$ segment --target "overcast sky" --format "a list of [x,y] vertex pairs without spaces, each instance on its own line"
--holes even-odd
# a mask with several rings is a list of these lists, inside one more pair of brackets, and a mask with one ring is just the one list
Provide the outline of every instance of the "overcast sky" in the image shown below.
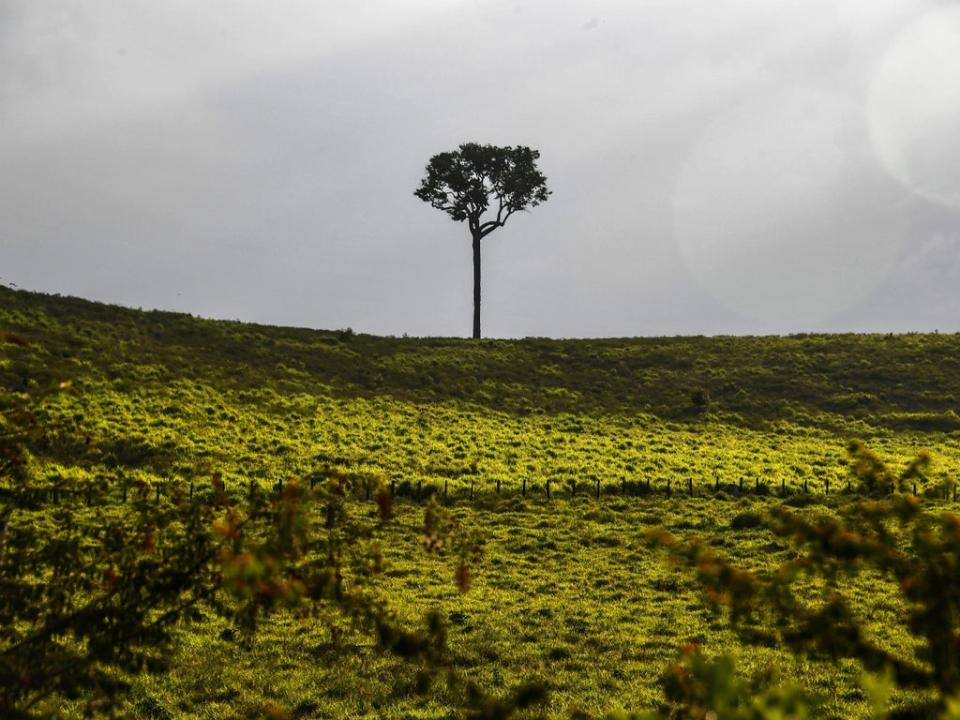
[[472,275],[468,229],[412,196],[430,156],[467,141],[536,147],[553,196],[483,240],[485,336],[608,336],[960,329],[960,4],[930,0],[289,0],[0,0],[0,282],[138,307],[173,309],[204,316],[399,335],[468,335],[471,329]]

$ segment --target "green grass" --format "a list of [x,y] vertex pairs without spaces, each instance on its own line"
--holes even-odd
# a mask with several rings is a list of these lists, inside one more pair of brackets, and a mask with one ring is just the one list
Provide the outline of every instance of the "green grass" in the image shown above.
[[[775,667],[781,677],[801,684],[823,697],[823,717],[864,717],[867,710],[859,685],[860,669],[853,663],[836,664],[799,659],[778,648],[743,646],[721,618],[710,615],[692,579],[669,569],[643,541],[642,531],[661,524],[681,536],[698,535],[748,568],[761,569],[786,557],[790,550],[761,529],[732,529],[734,516],[776,501],[768,499],[718,500],[701,498],[680,502],[657,498],[552,501],[487,500],[453,507],[464,526],[482,529],[487,539],[484,558],[468,594],[456,591],[450,564],[426,556],[416,538],[423,513],[417,505],[400,503],[397,522],[385,539],[388,565],[380,588],[402,618],[414,624],[427,610],[439,610],[450,625],[450,647],[458,667],[494,693],[539,678],[551,686],[550,703],[540,711],[546,717],[599,716],[621,707],[631,709],[655,707],[662,701],[658,680],[680,646],[694,641],[711,654],[730,653],[743,673],[751,676]],[[271,703],[300,717],[443,718],[451,714],[443,688],[423,696],[415,692],[414,670],[402,661],[377,653],[367,635],[352,633],[335,618],[274,616],[248,648],[220,620],[205,614],[182,631],[182,645],[169,675],[136,677],[129,707],[139,717],[230,718],[259,717],[263,707]],[[845,591],[885,646],[905,651],[913,640],[903,632],[894,590],[868,575],[847,584]]]
[[[385,544],[389,565],[379,589],[405,619],[439,608],[450,623],[450,642],[459,666],[494,692],[528,679],[543,678],[552,688],[548,717],[597,716],[616,708],[640,709],[660,703],[659,676],[680,645],[694,640],[711,653],[730,652],[748,675],[769,666],[823,695],[825,717],[862,717],[866,713],[856,665],[802,661],[774,648],[747,647],[706,610],[691,579],[672,571],[641,541],[644,530],[661,524],[683,537],[698,535],[750,568],[770,567],[790,551],[746,515],[781,500],[765,496],[732,497],[735,488],[808,489],[822,498],[829,480],[832,495],[804,512],[831,512],[848,478],[844,443],[857,436],[897,468],[926,446],[935,454],[927,489],[936,493],[960,471],[960,337],[952,335],[809,335],[788,337],[482,341],[391,338],[203,320],[171,313],[143,312],[0,288],[0,331],[12,332],[29,344],[0,343],[0,383],[12,390],[71,380],[76,392],[55,397],[45,410],[52,432],[35,450],[38,474],[52,485],[65,477],[95,488],[96,507],[86,509],[83,495],[64,501],[88,533],[106,513],[123,512],[121,484],[131,481],[185,485],[216,467],[235,496],[286,479],[342,470],[357,481],[352,512],[363,512],[363,482],[383,479],[405,489],[445,489],[462,526],[483,532],[487,547],[468,594],[456,591],[450,564],[426,556],[417,540],[423,510],[405,499]],[[376,653],[364,635],[330,629],[331,618],[296,619],[277,615],[249,648],[229,634],[221,621],[205,615],[183,629],[181,648],[169,675],[136,677],[128,709],[136,717],[256,718],[270,702],[300,717],[448,717],[450,710],[443,687],[425,696],[413,692],[413,671],[401,662]],[[894,620],[902,610],[892,590],[865,575],[845,588],[875,633],[891,648],[910,644]],[[699,389],[710,395],[706,407],[693,401]],[[729,491],[719,500],[712,496],[717,482]],[[81,703],[64,703],[67,713],[80,713]],[[26,521],[56,525],[44,514]],[[649,480],[656,494],[638,495]]]

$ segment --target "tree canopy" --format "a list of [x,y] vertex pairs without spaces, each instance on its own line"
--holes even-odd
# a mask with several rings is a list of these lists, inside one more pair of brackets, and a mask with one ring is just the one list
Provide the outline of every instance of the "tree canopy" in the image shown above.
[[[431,158],[426,168],[426,174],[415,194],[420,199],[445,212],[455,221],[468,221],[472,234],[483,237],[504,224],[513,213],[544,203],[552,192],[546,188],[546,177],[537,167],[536,162],[540,155],[539,151],[523,146],[500,146],[463,143],[456,151],[439,153]],[[482,215],[491,209],[496,212],[496,216],[482,222]]]

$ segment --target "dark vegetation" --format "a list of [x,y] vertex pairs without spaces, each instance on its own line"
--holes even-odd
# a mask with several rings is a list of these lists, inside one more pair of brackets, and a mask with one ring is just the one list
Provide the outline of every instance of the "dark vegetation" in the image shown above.
[[695,337],[577,340],[484,340],[478,343],[442,338],[382,338],[345,331],[319,331],[204,320],[177,313],[137,311],[75,299],[0,289],[3,326],[43,348],[42,370],[13,359],[3,368],[3,382],[15,388],[80,375],[116,384],[171,380],[204,382],[219,391],[269,388],[284,393],[311,392],[340,397],[390,398],[415,403],[462,402],[516,415],[577,413],[646,414],[670,420],[694,420],[705,406],[715,421],[751,428],[768,428],[783,420],[801,426],[855,434],[887,431],[960,432],[960,335],[936,334],[878,335],[797,335],[781,337]]

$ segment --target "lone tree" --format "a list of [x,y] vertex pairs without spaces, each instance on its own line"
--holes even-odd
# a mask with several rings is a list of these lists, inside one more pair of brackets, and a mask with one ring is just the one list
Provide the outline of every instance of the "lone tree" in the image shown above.
[[[546,186],[546,178],[535,165],[540,153],[525,146],[505,147],[465,142],[456,151],[437,154],[431,158],[426,168],[426,175],[414,194],[420,199],[445,212],[455,221],[467,221],[473,243],[474,297],[473,338],[480,338],[480,288],[481,268],[480,241],[496,229],[504,226],[511,215],[546,201],[550,193]],[[490,210],[491,216],[483,217]]]

